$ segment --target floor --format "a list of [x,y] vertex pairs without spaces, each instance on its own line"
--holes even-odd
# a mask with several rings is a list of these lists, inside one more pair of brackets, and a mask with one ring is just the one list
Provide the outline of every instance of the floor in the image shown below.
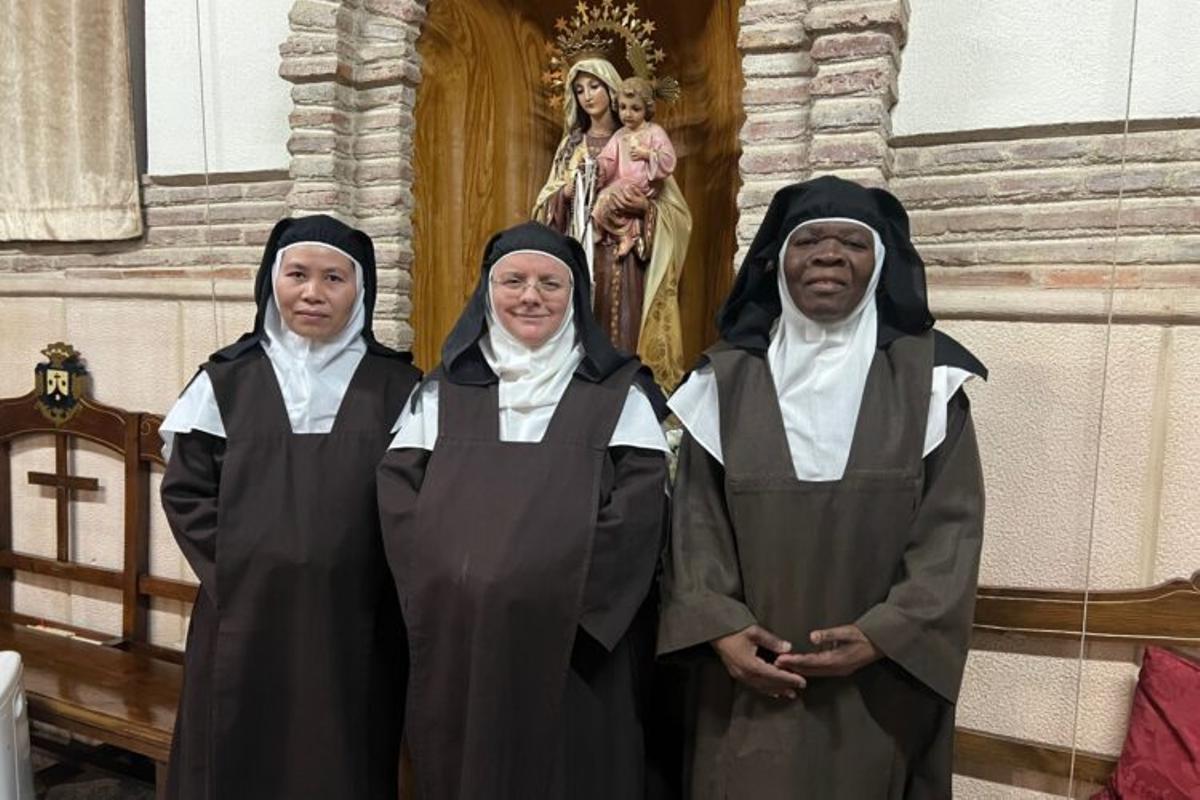
[[138,757],[118,752],[102,753],[96,764],[82,764],[70,757],[70,752],[55,752],[35,746],[32,755],[36,796],[40,800],[154,800],[153,766]]

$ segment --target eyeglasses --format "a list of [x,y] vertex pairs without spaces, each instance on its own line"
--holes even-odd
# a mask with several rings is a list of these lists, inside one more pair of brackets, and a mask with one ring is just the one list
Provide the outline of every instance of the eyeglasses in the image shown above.
[[506,293],[514,296],[522,294],[529,287],[533,287],[543,299],[558,298],[570,289],[569,284],[555,278],[541,278],[527,279],[513,275],[498,279],[492,279],[492,283]]

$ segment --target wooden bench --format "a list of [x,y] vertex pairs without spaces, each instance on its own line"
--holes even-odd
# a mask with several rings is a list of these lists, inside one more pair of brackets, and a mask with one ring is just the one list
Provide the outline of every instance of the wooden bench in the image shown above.
[[[20,651],[24,665],[24,686],[31,718],[153,759],[161,795],[182,678],[182,653],[150,644],[147,631],[151,600],[158,597],[189,603],[195,598],[195,585],[149,574],[150,488],[151,464],[162,464],[157,415],[131,412],[96,402],[89,397],[87,372],[71,346],[56,342],[43,351],[50,361],[36,366],[34,391],[20,397],[0,399],[0,648]],[[124,561],[119,569],[78,563],[72,557],[70,542],[72,498],[102,489],[97,479],[69,473],[70,453],[77,439],[95,443],[123,464],[124,487],[114,495],[122,498]],[[110,590],[121,597],[121,631],[118,635],[20,614],[13,607],[13,581],[16,573],[46,576]],[[54,529],[30,534],[55,542],[55,558],[14,551],[13,479],[53,489],[57,515]],[[55,472],[30,471],[26,476],[12,475],[12,443],[38,435],[54,437]]]
[[[1082,643],[1122,643],[1137,646],[1150,644],[1187,648],[1200,647],[1200,570],[1187,579],[1173,580],[1151,588],[1126,590],[1075,591],[982,587],[978,590],[974,629],[978,633],[1003,635],[1015,639],[1049,639],[1069,642],[1073,651]],[[960,727],[956,733],[955,773],[1016,785],[1021,776],[1043,776],[1064,787],[1070,782],[1098,785],[1104,783],[1115,768],[1115,757],[1033,741],[1018,739]]]

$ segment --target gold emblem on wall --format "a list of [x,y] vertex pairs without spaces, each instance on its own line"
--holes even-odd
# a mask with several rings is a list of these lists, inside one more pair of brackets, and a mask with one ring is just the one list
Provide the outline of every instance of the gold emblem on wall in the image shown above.
[[35,368],[35,406],[42,415],[57,427],[63,425],[78,413],[81,401],[86,391],[87,371],[78,352],[70,344],[55,341],[40,352],[49,359],[48,363],[39,363]]

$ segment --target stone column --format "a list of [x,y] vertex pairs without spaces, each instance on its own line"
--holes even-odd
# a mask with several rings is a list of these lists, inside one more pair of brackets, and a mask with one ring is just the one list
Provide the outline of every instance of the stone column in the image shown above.
[[906,0],[746,0],[740,15],[739,46],[743,54],[745,123],[741,135],[743,185],[739,194],[738,263],[761,221],[771,196],[782,186],[820,174],[833,173],[871,185],[886,185],[892,174],[890,111],[895,103],[900,51],[906,39],[909,11]]
[[412,343],[410,290],[411,284],[412,138],[416,92],[420,79],[420,60],[415,46],[425,14],[426,0],[297,0],[289,15],[292,34],[281,47],[280,76],[293,83],[290,146],[293,186],[287,200],[291,214],[330,213],[370,233],[375,241],[379,279],[374,329],[382,342],[407,349]]
[[739,251],[735,261],[739,264],[762,219],[772,195],[782,186],[804,179],[808,172],[808,150],[811,137],[809,89],[814,70],[804,23],[808,4],[795,0],[746,0],[740,12],[739,47],[742,53],[745,82],[743,101],[746,117],[740,138],[743,151],[740,164],[743,182],[737,201],[740,214],[738,229]]
[[867,184],[886,186],[892,175],[892,154],[888,143],[891,133],[891,110],[896,101],[900,51],[905,43],[909,12],[906,0],[829,0],[814,3],[805,19],[815,73],[810,85],[812,141],[808,159],[812,175],[832,173]]

